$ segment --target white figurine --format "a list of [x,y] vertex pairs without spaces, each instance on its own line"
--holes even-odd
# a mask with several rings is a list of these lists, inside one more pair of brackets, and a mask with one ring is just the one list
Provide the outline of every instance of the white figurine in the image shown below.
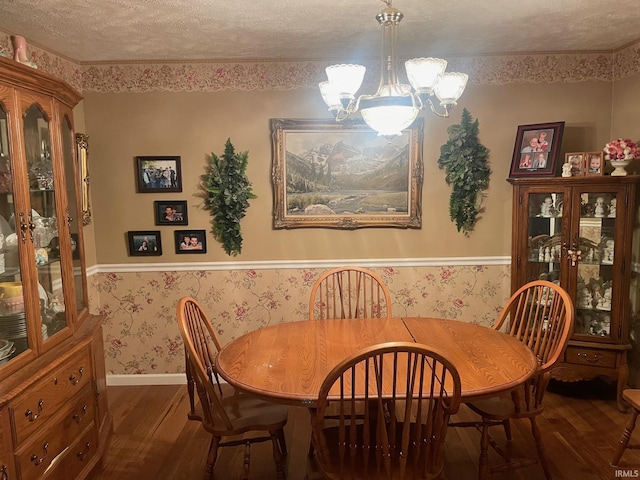
[[616,197],[613,197],[610,201],[609,212],[608,217],[615,218],[616,216],[616,209],[617,201]]
[[572,176],[571,172],[572,168],[571,163],[567,162],[568,163],[564,163],[562,167],[562,172],[561,176],[564,177],[570,177]]
[[596,200],[594,211],[594,216],[597,217],[604,217],[605,215],[605,202],[603,197],[597,197]]
[[612,239],[607,239],[605,243],[605,247],[603,253],[602,259],[603,263],[613,263],[614,255],[614,240]]
[[541,205],[541,215],[544,217],[552,217],[554,212],[553,203],[553,199],[549,196],[545,197],[544,201]]
[[551,260],[550,253],[550,249],[547,245],[544,250],[544,261],[546,262],[550,262]]

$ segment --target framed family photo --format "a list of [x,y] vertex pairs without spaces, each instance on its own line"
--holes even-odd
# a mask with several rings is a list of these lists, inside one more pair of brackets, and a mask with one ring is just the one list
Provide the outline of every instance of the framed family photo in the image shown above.
[[198,253],[206,253],[207,250],[206,245],[206,230],[176,230],[174,233],[175,251],[177,254]]
[[375,227],[421,228],[421,207],[423,174],[422,157],[423,119],[419,118],[401,134],[390,139],[379,136],[362,121],[350,121],[338,123],[332,120],[286,119],[270,119],[273,152],[272,161],[272,176],[274,201],[273,212],[273,229],[316,227],[349,229]]
[[127,231],[129,254],[131,256],[158,256],[162,255],[162,248],[160,231]]
[[600,176],[604,175],[604,155],[603,151],[597,151],[593,152],[585,152],[585,176]]
[[187,202],[180,200],[169,200],[165,201],[154,201],[154,205],[155,225],[188,225]]
[[556,175],[560,148],[564,126],[564,122],[523,125],[518,126],[509,176],[511,178],[536,176],[541,177],[550,177]]
[[181,163],[179,156],[138,156],[136,159],[136,173],[138,189],[139,193],[182,192]]
[[568,167],[567,170],[571,172],[571,177],[578,176],[585,176],[585,152],[571,152],[565,154],[565,159],[564,163],[570,165],[570,171]]

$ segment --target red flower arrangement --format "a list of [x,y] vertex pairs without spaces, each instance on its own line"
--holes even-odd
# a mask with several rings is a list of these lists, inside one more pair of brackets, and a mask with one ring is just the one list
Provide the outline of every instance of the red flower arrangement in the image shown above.
[[629,160],[640,157],[640,151],[636,143],[629,139],[622,138],[618,138],[607,143],[603,150],[606,160]]

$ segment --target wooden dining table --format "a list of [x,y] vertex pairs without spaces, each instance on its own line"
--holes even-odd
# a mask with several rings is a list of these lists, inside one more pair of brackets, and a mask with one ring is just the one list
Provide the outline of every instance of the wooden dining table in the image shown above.
[[403,341],[423,344],[442,353],[454,363],[460,375],[463,403],[513,390],[532,376],[539,365],[537,358],[529,348],[509,335],[486,327],[455,320],[416,317],[412,318],[386,318],[310,320],[281,323],[250,332],[228,343],[217,355],[216,366],[219,373],[228,383],[239,389],[273,402],[314,408],[320,387],[327,374],[340,362],[363,348],[382,343]]

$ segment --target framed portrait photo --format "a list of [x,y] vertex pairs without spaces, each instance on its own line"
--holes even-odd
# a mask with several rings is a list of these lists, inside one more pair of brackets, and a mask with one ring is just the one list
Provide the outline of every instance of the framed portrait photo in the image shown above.
[[179,156],[138,156],[136,159],[136,172],[138,192],[141,193],[182,192],[181,163]]
[[540,124],[522,125],[518,126],[509,176],[510,178],[527,177],[551,177],[556,175],[560,148],[564,126],[564,122],[553,122]]
[[162,255],[162,248],[160,231],[127,231],[129,255],[132,256],[158,256]]
[[596,151],[594,152],[585,152],[585,158],[584,171],[586,176],[602,176],[604,169],[604,156],[603,151]]
[[187,202],[180,200],[170,200],[164,201],[154,201],[154,205],[155,225],[188,225]]
[[585,176],[585,152],[571,152],[565,154],[565,159],[564,163],[570,165],[570,171],[572,177],[577,176]]
[[174,234],[175,250],[176,254],[201,253],[206,253],[207,250],[206,245],[206,230],[175,230]]

